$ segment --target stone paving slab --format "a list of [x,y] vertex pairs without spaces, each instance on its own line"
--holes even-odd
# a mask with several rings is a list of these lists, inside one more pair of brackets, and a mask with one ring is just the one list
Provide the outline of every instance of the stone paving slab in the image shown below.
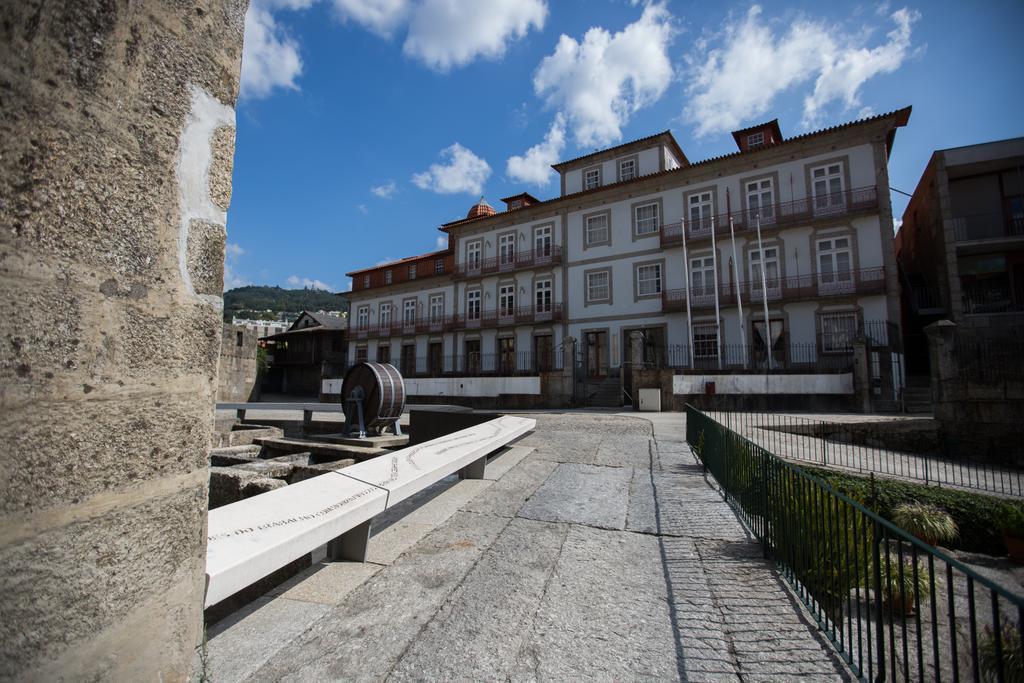
[[546,460],[537,460],[526,458],[512,469],[489,489],[487,495],[476,498],[465,506],[463,510],[476,513],[511,517],[515,515],[526,501],[551,474],[558,467],[558,463]]
[[519,511],[519,516],[538,520],[558,522],[570,522],[608,529],[624,529],[626,518],[632,469],[601,467],[571,463],[562,463]]

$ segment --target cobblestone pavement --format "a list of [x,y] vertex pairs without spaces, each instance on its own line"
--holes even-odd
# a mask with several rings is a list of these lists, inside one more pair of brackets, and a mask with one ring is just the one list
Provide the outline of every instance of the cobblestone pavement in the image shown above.
[[714,420],[727,425],[751,441],[782,458],[864,474],[872,472],[881,476],[936,485],[949,486],[1013,497],[1024,497],[1024,477],[1021,472],[959,460],[952,460],[863,445],[845,443],[813,436],[782,431],[787,423],[799,427],[816,423],[846,423],[853,424],[866,422],[921,419],[892,416],[852,415],[799,415],[729,412],[712,412],[705,413]]
[[487,481],[445,481],[411,500],[404,516],[397,512],[374,527],[368,563],[318,564],[209,630],[207,673],[215,680],[637,680],[833,680],[847,678],[846,671],[718,494],[709,486],[681,436],[682,414],[663,414],[646,419],[604,413],[539,414],[536,431],[488,464]]

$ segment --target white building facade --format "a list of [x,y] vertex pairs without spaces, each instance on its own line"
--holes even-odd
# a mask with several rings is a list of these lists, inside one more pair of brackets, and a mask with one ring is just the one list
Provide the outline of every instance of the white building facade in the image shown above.
[[591,378],[614,375],[635,357],[633,339],[642,339],[644,361],[665,367],[729,371],[819,369],[850,356],[852,339],[865,332],[881,342],[900,318],[887,164],[896,129],[906,124],[910,108],[783,140],[776,120],[734,133],[739,152],[691,164],[668,131],[553,166],[560,175],[560,196],[542,202],[527,194],[505,198],[506,211],[496,212],[481,199],[465,219],[440,226],[449,236],[449,249],[352,273],[349,360],[389,360],[409,375],[531,374],[561,367],[563,342],[575,338],[579,362]]

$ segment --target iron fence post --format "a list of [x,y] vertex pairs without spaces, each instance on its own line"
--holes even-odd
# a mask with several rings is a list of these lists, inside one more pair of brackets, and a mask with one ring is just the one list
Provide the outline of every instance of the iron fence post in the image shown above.
[[877,617],[876,641],[877,673],[875,681],[885,681],[886,672],[884,630],[884,617],[881,572],[881,546],[882,540],[880,526],[876,519],[872,521],[873,532],[872,547],[874,604]]

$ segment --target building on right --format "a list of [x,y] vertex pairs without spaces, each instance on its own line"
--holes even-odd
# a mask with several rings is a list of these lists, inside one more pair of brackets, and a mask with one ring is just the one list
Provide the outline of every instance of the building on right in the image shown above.
[[902,224],[896,237],[897,260],[902,281],[904,329],[907,337],[908,366],[915,358],[925,363],[928,353],[913,353],[924,349],[923,327],[942,318],[967,327],[1002,327],[1024,323],[1024,137],[936,151],[931,158],[904,213]]

